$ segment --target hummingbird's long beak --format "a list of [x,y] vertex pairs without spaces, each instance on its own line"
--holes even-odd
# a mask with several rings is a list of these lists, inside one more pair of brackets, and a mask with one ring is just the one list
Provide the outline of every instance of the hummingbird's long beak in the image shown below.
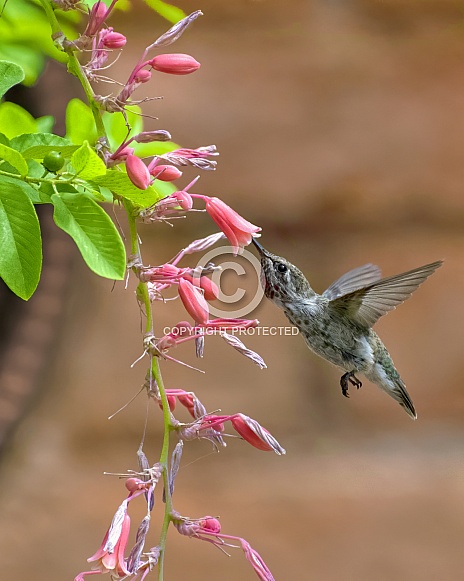
[[262,245],[258,243],[256,239],[253,236],[251,242],[254,244],[258,251],[261,256],[263,256],[266,254],[266,250],[262,247]]

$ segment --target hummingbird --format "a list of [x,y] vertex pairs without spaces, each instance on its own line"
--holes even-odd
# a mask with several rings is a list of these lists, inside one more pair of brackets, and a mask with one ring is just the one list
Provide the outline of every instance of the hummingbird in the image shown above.
[[252,241],[260,254],[261,266],[260,278],[266,297],[282,309],[290,322],[298,328],[309,348],[319,356],[345,371],[340,380],[342,394],[349,398],[349,383],[358,389],[363,385],[356,375],[361,373],[398,402],[413,419],[417,419],[415,407],[389,353],[379,337],[372,329],[378,319],[406,300],[444,261],[437,261],[397,275],[382,278],[380,268],[372,264],[367,264],[349,271],[333,283],[321,295],[315,292],[302,272],[287,260],[268,251],[254,237]]

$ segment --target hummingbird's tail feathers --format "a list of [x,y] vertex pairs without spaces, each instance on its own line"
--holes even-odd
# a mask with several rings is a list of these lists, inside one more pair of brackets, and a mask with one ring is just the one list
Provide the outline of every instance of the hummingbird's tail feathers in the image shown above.
[[387,393],[401,405],[412,419],[417,420],[417,414],[414,405],[410,396],[407,391],[405,386],[402,380],[398,377],[393,383],[392,381],[392,387],[383,385],[381,386]]
[[401,400],[399,400],[400,405],[401,405],[412,419],[417,420],[417,413],[413,403],[401,379],[398,388],[399,392],[400,390],[401,396]]
[[417,419],[417,414],[413,403],[404,383],[395,368],[384,347],[384,358],[383,363],[377,362],[373,366],[369,371],[364,373],[368,379],[374,383],[401,405],[412,419]]

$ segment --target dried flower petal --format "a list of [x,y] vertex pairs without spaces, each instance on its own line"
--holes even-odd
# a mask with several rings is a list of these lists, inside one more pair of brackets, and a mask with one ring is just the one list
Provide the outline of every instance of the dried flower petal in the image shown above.
[[148,50],[152,48],[157,47],[167,46],[173,43],[180,37],[190,24],[200,16],[204,15],[199,9],[181,20],[171,27],[167,32],[162,35],[151,45],[146,49]]
[[222,331],[220,334],[225,341],[235,349],[245,356],[249,358],[262,369],[268,368],[261,356],[255,352],[249,349],[235,336]]

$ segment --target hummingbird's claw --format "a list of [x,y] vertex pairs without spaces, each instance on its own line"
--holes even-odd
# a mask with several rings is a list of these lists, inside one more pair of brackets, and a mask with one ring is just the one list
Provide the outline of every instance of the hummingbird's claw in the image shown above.
[[340,383],[341,387],[343,396],[349,398],[348,387],[348,383],[350,383],[358,389],[362,386],[362,382],[355,376],[354,371],[345,373],[341,378]]

